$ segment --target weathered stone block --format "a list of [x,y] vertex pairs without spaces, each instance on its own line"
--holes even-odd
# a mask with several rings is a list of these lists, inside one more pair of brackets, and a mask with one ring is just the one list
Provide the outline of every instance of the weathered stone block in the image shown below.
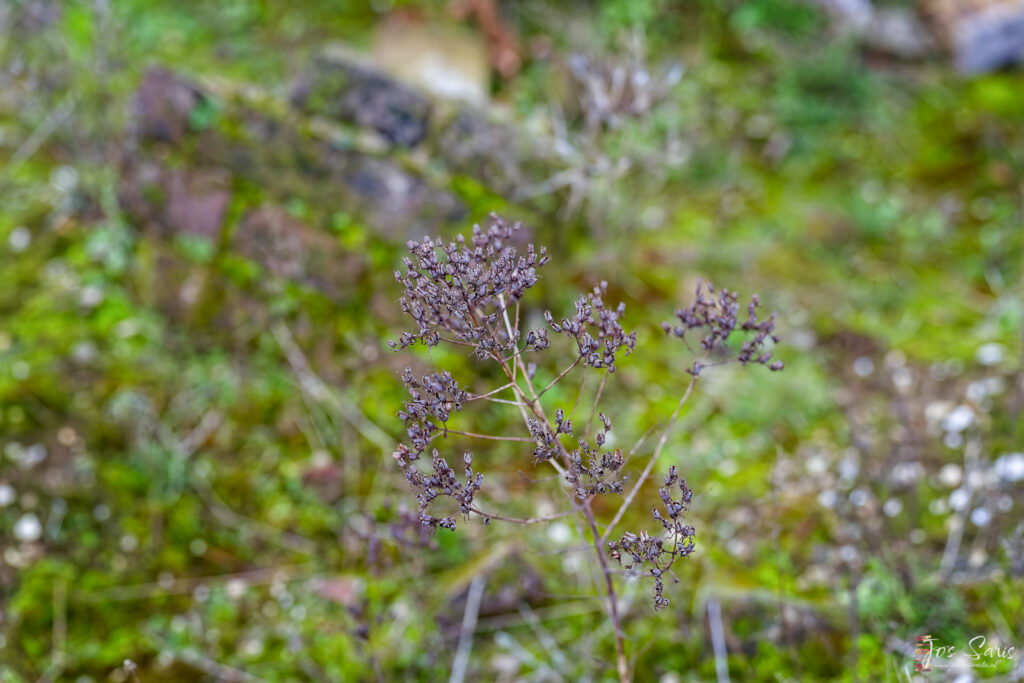
[[[225,194],[235,180],[250,184],[276,203],[299,199],[324,212],[345,211],[387,236],[399,240],[438,230],[441,225],[465,218],[465,208],[453,193],[433,186],[422,177],[393,159],[375,155],[317,137],[299,122],[268,114],[244,103],[220,100],[204,92],[200,87],[166,70],[155,69],[147,74],[137,96],[137,138],[124,166],[122,194],[127,209],[143,221],[156,221],[166,229],[213,235],[217,216],[222,218],[231,194]],[[215,113],[201,128],[194,124],[198,108]],[[181,175],[172,168],[188,169]]]
[[990,71],[1024,60],[1024,0],[925,0],[922,9],[951,53],[958,69],[967,73],[978,73]]
[[480,182],[497,194],[511,195],[517,187],[542,181],[544,170],[529,167],[523,160],[543,156],[532,152],[530,140],[516,127],[500,122],[486,112],[464,101],[439,99],[432,101],[425,95],[347,51],[331,50],[320,55],[293,88],[292,104],[301,111],[333,120],[345,125],[360,125],[375,131],[395,147],[413,147],[419,152],[425,151],[430,163],[448,175],[464,175]]
[[308,74],[298,82],[292,93],[292,102],[305,112],[326,116],[355,125],[374,129],[393,144],[409,147],[419,144],[427,135],[431,110],[430,100],[416,90],[404,85],[350,56],[335,52],[319,56]]

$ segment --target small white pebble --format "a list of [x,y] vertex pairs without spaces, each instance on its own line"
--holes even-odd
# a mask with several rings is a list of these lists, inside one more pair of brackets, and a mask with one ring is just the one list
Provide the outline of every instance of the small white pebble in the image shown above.
[[856,359],[853,364],[853,371],[860,377],[868,377],[874,370],[874,363],[869,357],[863,356]]
[[886,365],[891,369],[896,369],[902,367],[906,364],[906,356],[902,351],[896,350],[892,350],[887,353],[885,359]]
[[57,438],[60,444],[64,446],[69,447],[73,445],[77,439],[77,435],[74,429],[68,426],[64,426],[58,431]]
[[1000,363],[1005,356],[1005,347],[1001,344],[992,342],[984,344],[977,349],[976,356],[977,361],[984,365],[995,365]]
[[248,587],[248,583],[244,579],[238,578],[231,578],[225,585],[225,590],[228,596],[234,599],[239,599],[244,595]]
[[904,486],[911,484],[922,477],[925,472],[923,466],[917,462],[902,462],[895,465],[892,470],[891,477],[894,484]]
[[0,486],[0,508],[6,507],[14,502],[16,498],[16,493],[13,487],[3,482]]
[[974,509],[971,513],[970,518],[972,523],[979,527],[984,527],[988,525],[992,518],[992,513],[986,508],[980,507]]
[[899,515],[903,509],[903,505],[902,501],[896,498],[891,498],[885,502],[883,506],[883,513],[888,517],[893,518]]
[[893,382],[896,388],[901,392],[908,392],[914,385],[914,374],[911,369],[904,367],[893,369],[892,376]]
[[959,405],[946,415],[942,423],[943,429],[949,432],[962,432],[973,424],[975,419],[973,410],[968,405]]
[[839,549],[839,556],[842,561],[849,563],[853,562],[858,558],[859,554],[856,548],[852,545],[846,544]]
[[35,444],[24,450],[20,465],[24,468],[30,468],[42,462],[47,457],[47,448],[42,444]]
[[813,475],[818,475],[822,474],[827,470],[828,464],[826,458],[820,455],[814,455],[807,458],[805,462],[805,466],[808,472]]
[[938,476],[939,482],[943,485],[949,488],[958,487],[962,480],[962,470],[959,465],[950,463],[943,466],[940,470]]
[[838,470],[839,474],[842,479],[851,480],[857,477],[859,470],[859,464],[856,458],[851,456],[846,456],[839,464]]
[[79,300],[81,305],[88,308],[93,308],[97,306],[103,301],[104,295],[103,289],[96,285],[87,285],[81,290]]
[[37,540],[41,537],[42,531],[42,526],[37,516],[32,513],[27,513],[18,519],[14,526],[13,532],[15,537],[19,540],[26,542],[32,542]]
[[1016,482],[1024,480],[1024,453],[1018,452],[1003,455],[998,458],[994,465],[994,470],[997,476],[1001,479],[1008,482]]
[[30,231],[25,226],[20,226],[12,230],[8,237],[8,244],[11,250],[16,253],[23,252],[30,245],[32,236]]
[[51,173],[50,182],[52,188],[56,191],[63,194],[71,192],[77,184],[78,180],[78,173],[75,168],[67,165],[63,165],[58,167]]

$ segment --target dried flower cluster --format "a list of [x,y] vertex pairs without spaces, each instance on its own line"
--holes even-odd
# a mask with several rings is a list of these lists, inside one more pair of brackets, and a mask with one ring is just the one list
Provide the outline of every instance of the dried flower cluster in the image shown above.
[[[695,530],[683,520],[694,495],[673,464],[660,491],[661,505],[652,515],[663,527],[658,533],[625,533],[611,543],[607,538],[642,488],[667,441],[668,432],[710,356],[716,355],[715,365],[735,361],[743,365],[760,364],[781,370],[781,362],[770,363],[769,345],[775,342],[773,316],[760,320],[756,295],[748,305],[746,319],[739,321],[738,294],[701,284],[694,304],[676,312],[677,324],[664,326],[667,332],[686,341],[691,333],[700,334],[703,356],[692,365],[690,382],[641,475],[632,483],[624,471],[628,460],[620,448],[610,448],[611,419],[597,408],[605,385],[621,359],[636,350],[637,335],[623,328],[624,305],[606,306],[608,285],[604,281],[576,301],[574,314],[557,319],[545,311],[546,326],[520,333],[522,296],[538,282],[538,270],[550,260],[545,249],[529,245],[521,255],[511,243],[519,226],[494,217],[486,230],[475,226],[471,240],[410,242],[405,273],[395,273],[404,290],[400,304],[417,326],[390,345],[397,349],[421,343],[431,347],[443,342],[466,348],[473,357],[496,364],[508,382],[484,394],[472,395],[445,370],[417,376],[408,368],[401,376],[410,396],[399,416],[406,425],[409,442],[393,453],[419,503],[419,523],[431,532],[439,528],[455,530],[457,514],[529,524],[548,519],[519,519],[484,513],[473,502],[483,483],[483,475],[472,468],[472,454],[464,452],[465,480],[461,480],[436,448],[431,451],[429,470],[417,462],[439,435],[456,434],[470,438],[521,442],[536,467],[549,465],[558,471],[561,485],[571,512],[581,515],[593,537],[588,539],[607,579],[610,617],[615,621],[620,674],[624,663],[619,621],[608,561],[617,560],[630,570],[644,568],[654,579],[655,608],[664,607],[663,576],[694,550]],[[600,372],[601,380],[587,424],[599,417],[601,427],[591,440],[572,424],[579,398],[569,416],[561,407],[547,412],[542,400],[549,388],[570,377],[574,370],[580,384],[577,396],[582,397],[587,373]],[[478,400],[495,401],[523,419],[524,437],[449,430],[448,423],[467,403]],[[566,339],[571,362],[545,388],[534,388],[538,366],[524,361],[524,354],[548,351],[556,337]],[[597,496],[622,497],[618,512],[601,537],[591,502]],[[731,351],[727,343],[736,332],[747,336],[740,347]],[[434,510],[447,497],[450,508],[444,514]]]
[[402,380],[412,398],[405,406],[405,410],[399,412],[398,417],[404,421],[410,441],[417,454],[422,453],[440,429],[433,419],[446,424],[452,412],[461,410],[462,406],[469,397],[447,371],[428,374],[416,379],[410,368],[406,368],[402,375]]
[[429,475],[421,472],[412,461],[418,460],[418,454],[414,454],[405,447],[400,445],[394,456],[411,487],[419,492],[416,497],[419,504],[420,516],[420,523],[425,527],[435,528],[440,527],[454,531],[456,527],[455,517],[450,515],[439,519],[427,511],[438,497],[448,497],[457,503],[459,511],[464,515],[468,515],[472,509],[474,495],[482,487],[483,473],[474,473],[472,466],[472,455],[468,451],[463,455],[466,483],[459,482],[452,468],[435,448],[432,454],[432,471]]
[[[743,365],[751,363],[768,365],[773,354],[764,350],[768,342],[777,343],[778,339],[774,334],[775,314],[764,320],[758,320],[757,309],[760,304],[758,295],[754,295],[747,306],[747,319],[740,324],[738,320],[739,308],[738,293],[723,288],[715,297],[716,290],[713,285],[699,280],[694,304],[674,312],[679,324],[661,323],[664,332],[686,341],[688,332],[704,333],[699,345],[708,355],[713,353],[729,356]],[[727,342],[737,328],[744,333],[752,333],[751,337],[743,342],[739,352],[734,354],[728,349]],[[690,370],[691,374],[698,374],[705,366],[697,360]],[[783,362],[774,361],[769,366],[772,371],[783,370]]]
[[[606,368],[614,373],[616,353],[625,346],[627,356],[636,346],[636,332],[626,334],[618,320],[625,314],[625,304],[621,302],[615,310],[607,309],[604,305],[603,298],[607,290],[607,282],[602,281],[592,292],[579,298],[576,303],[576,314],[571,318],[564,318],[557,324],[549,311],[544,315],[552,331],[573,337],[576,342],[580,358],[586,366],[594,368]],[[596,320],[594,314],[595,310],[597,314]]]
[[605,428],[596,435],[596,447],[591,446],[584,438],[579,440],[579,448],[569,453],[569,468],[565,476],[567,482],[575,486],[574,495],[581,500],[590,496],[614,493],[619,494],[623,493],[624,480],[616,478],[626,461],[620,448],[610,452],[600,450],[607,438],[607,434],[611,429],[611,420],[603,413],[598,414]]
[[[556,434],[535,419],[530,418],[526,424],[531,437],[537,443],[533,453],[535,465],[548,460],[558,457],[561,451],[561,446],[557,439]],[[572,423],[568,422],[558,424],[557,430],[566,429],[571,433]]]
[[397,343],[391,341],[390,346],[404,348],[421,342],[429,346],[438,345],[447,331],[455,342],[475,346],[479,359],[487,358],[491,352],[512,352],[517,340],[503,333],[497,323],[509,303],[519,300],[537,281],[537,269],[547,263],[549,258],[543,246],[538,252],[531,243],[525,255],[518,255],[515,247],[505,245],[520,227],[495,217],[486,232],[476,225],[469,246],[461,235],[455,241],[446,244],[440,239],[407,243],[411,256],[404,259],[407,273],[395,272],[396,280],[405,288],[400,303],[402,310],[417,323],[417,331],[403,333]]
[[[685,480],[679,477],[676,466],[672,465],[659,494],[665,510],[664,515],[655,507],[652,512],[653,518],[661,523],[665,531],[665,537],[649,535],[645,530],[638,535],[626,532],[617,542],[608,542],[609,556],[621,564],[623,552],[629,555],[632,560],[625,565],[627,569],[645,565],[655,580],[655,610],[669,605],[669,600],[663,596],[663,576],[669,571],[676,560],[692,553],[695,543],[695,528],[683,522],[683,514],[689,509],[693,495]],[[679,488],[679,499],[672,497],[673,488]]]

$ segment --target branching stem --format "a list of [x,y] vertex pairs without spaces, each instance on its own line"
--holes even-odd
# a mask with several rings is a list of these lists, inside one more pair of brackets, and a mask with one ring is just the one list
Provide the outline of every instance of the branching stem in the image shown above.
[[686,390],[682,396],[670,418],[652,455],[637,481],[624,500],[612,520],[608,525],[602,538],[602,544],[608,540],[614,528],[622,518],[653,469],[667,441],[672,427],[677,419],[682,408],[690,396],[699,376],[693,374]]

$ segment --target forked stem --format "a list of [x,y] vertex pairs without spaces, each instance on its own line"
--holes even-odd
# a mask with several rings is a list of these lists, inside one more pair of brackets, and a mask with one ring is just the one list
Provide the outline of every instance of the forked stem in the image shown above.
[[669,434],[682,408],[689,398],[697,382],[698,374],[691,375],[691,380],[676,407],[667,424],[652,455],[637,481],[626,497],[613,518],[606,528],[601,540],[602,545],[608,540],[615,526],[619,523],[633,501],[642,486],[650,475],[668,439]]

